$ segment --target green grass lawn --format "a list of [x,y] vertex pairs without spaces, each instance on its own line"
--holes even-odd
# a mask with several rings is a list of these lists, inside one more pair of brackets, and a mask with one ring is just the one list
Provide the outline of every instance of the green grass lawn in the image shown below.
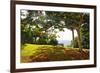
[[21,54],[23,56],[30,56],[34,54],[38,51],[40,50],[37,50],[41,47],[45,47],[43,46],[47,47],[51,47],[53,45],[43,45],[31,44],[26,44],[22,47]]
[[78,47],[77,49],[71,48],[67,48],[56,46],[48,45],[44,45],[30,44],[24,44],[21,48],[21,62],[24,63],[33,62],[37,62],[52,61],[56,61],[71,60],[80,60],[89,59],[89,52],[90,51],[86,50],[82,53],[81,54],[78,50]]

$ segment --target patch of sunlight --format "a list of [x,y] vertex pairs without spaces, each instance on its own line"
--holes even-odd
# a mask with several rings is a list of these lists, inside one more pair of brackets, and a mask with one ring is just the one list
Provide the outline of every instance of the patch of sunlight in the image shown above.
[[21,48],[21,56],[30,56],[34,54],[39,47],[47,46],[51,47],[53,45],[43,45],[31,44],[25,44],[25,46],[22,50]]

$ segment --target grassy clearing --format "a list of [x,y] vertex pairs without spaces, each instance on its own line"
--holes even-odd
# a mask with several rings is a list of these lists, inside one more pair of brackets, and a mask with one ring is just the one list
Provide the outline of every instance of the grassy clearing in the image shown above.
[[65,48],[56,46],[48,45],[43,45],[29,44],[25,44],[21,49],[21,61],[22,63],[33,62],[37,62],[52,61],[56,61],[71,60],[82,60],[89,59],[89,51],[84,49],[84,52],[80,53],[78,50],[78,48]]
[[45,47],[43,46],[47,47],[49,46],[50,47],[52,46],[50,45],[41,45],[33,44],[35,45],[31,44],[26,44],[22,47],[21,54],[23,56],[30,56],[36,53],[36,51],[41,47]]

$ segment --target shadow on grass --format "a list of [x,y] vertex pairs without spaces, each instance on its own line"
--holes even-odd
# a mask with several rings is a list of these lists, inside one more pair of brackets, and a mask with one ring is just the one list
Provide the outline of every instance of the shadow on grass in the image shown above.
[[89,59],[89,51],[84,52],[86,53],[81,53],[77,50],[73,49],[67,49],[63,47],[55,46],[42,46],[38,47],[36,50],[35,48],[35,52],[30,56],[23,56],[21,57],[21,61],[22,63],[35,62],[41,62],[56,61],[64,61],[67,60],[65,61],[71,60],[69,61],[74,60],[82,60]]

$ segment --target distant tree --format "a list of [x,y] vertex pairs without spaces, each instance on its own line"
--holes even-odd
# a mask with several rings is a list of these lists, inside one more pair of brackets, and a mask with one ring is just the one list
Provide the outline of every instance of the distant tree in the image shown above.
[[55,39],[51,39],[49,43],[49,44],[53,45],[57,45],[58,43],[59,42]]

